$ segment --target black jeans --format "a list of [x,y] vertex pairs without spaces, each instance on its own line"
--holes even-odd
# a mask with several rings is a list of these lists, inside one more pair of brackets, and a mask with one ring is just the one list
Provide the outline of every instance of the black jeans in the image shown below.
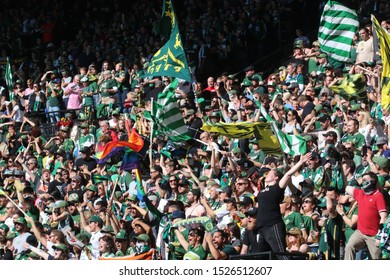
[[[278,223],[271,226],[263,226],[257,229],[260,235],[259,240],[259,248],[260,252],[268,251],[270,247],[272,252],[286,252],[286,227],[283,221]],[[281,255],[276,257],[279,259],[288,260],[287,256]]]

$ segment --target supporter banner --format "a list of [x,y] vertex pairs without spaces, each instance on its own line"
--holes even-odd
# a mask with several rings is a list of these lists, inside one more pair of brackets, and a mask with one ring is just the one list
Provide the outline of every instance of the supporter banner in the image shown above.
[[175,142],[186,141],[191,139],[188,133],[188,129],[184,122],[183,118],[178,105],[176,97],[174,92],[178,85],[178,80],[174,79],[158,96],[157,102],[153,101],[153,110],[152,114],[153,120],[153,125],[158,126],[153,129],[154,133],[159,134],[165,134],[171,140]]
[[323,13],[321,17],[318,38],[321,50],[328,54],[329,57],[337,61],[346,62],[350,62],[353,39],[358,29],[359,24],[358,17],[355,11],[346,7],[335,1],[328,1],[324,8]]
[[99,260],[153,260],[155,255],[156,251],[155,249],[151,249],[150,251],[142,254],[130,256],[114,257],[99,257]]
[[341,83],[341,84],[328,87],[332,90],[332,91],[338,94],[343,98],[349,101],[350,100],[366,100],[367,98],[366,87],[366,80],[364,75],[362,74],[349,74],[344,77],[344,78]]
[[164,46],[155,53],[145,70],[145,76],[168,76],[175,77],[191,82],[192,80],[186,57],[181,38],[179,31],[178,25],[172,4],[170,0],[167,0],[166,3],[170,10],[164,13],[163,17],[169,17],[171,21],[172,30],[169,39]]
[[371,18],[374,28],[376,34],[379,40],[379,45],[381,57],[383,65],[381,80],[381,99],[382,97],[381,103],[383,110],[390,110],[389,105],[390,107],[390,36],[387,31],[382,28],[376,19],[372,14]]
[[213,123],[207,122],[209,123],[204,123],[201,129],[209,132],[213,132],[232,138],[244,139],[249,138],[255,137],[258,141],[259,145],[265,153],[272,154],[280,154],[281,152],[280,146],[275,136],[272,132],[269,123],[259,122],[250,122],[228,123]]
[[173,227],[186,226],[190,226],[191,228],[191,225],[202,224],[202,225],[207,232],[212,232],[214,227],[212,221],[209,217],[203,216],[201,217],[192,218],[180,220],[176,222],[171,226]]

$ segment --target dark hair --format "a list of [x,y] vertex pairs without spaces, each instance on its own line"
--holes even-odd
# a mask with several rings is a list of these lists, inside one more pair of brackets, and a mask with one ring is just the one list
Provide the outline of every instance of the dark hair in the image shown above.
[[107,242],[107,247],[109,250],[109,252],[115,254],[116,252],[116,247],[114,239],[112,236],[105,234],[107,235],[103,235],[100,239],[99,237],[99,241],[102,240],[106,242]]
[[342,164],[345,164],[350,167],[350,172],[353,173],[354,173],[355,169],[356,169],[356,165],[354,161],[350,159],[348,159],[344,161],[343,160]]
[[378,177],[374,172],[370,171],[365,173],[361,176],[363,177],[364,176],[370,176],[372,180],[374,185],[377,185],[378,179]]

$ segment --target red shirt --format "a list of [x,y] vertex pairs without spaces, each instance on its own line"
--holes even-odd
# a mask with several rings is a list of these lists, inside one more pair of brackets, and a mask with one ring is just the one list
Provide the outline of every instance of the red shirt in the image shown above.
[[374,236],[378,233],[380,220],[379,212],[386,211],[386,206],[384,198],[382,194],[377,189],[374,193],[370,195],[366,195],[363,190],[355,188],[354,192],[353,194],[358,203],[358,218],[357,229],[361,231],[365,235]]

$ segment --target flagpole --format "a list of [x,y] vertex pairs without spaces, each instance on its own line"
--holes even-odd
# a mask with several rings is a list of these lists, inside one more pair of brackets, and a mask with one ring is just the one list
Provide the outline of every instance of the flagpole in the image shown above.
[[5,196],[14,206],[24,214],[24,216],[28,216],[26,212],[21,209],[9,196],[4,192],[6,191],[2,191],[1,194]]
[[[149,153],[149,158],[150,164],[148,165],[153,166],[153,159],[152,154],[153,148],[152,150],[153,140],[153,132],[154,134],[153,127],[154,127],[153,122],[153,118],[151,118],[151,125],[150,136]],[[153,102],[154,104],[153,99],[155,98],[151,97],[151,111],[153,115]]]

